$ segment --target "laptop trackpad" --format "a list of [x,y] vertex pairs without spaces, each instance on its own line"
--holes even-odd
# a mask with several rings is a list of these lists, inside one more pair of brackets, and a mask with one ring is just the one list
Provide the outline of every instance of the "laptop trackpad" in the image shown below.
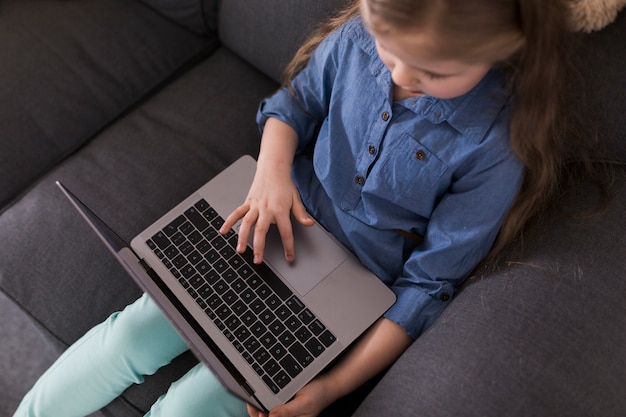
[[305,295],[349,257],[342,247],[335,243],[320,226],[304,227],[296,221],[292,221],[295,244],[295,261],[290,263],[286,261],[283,247],[277,227],[272,224],[266,238],[266,247],[264,253],[264,260],[274,268],[301,296]]

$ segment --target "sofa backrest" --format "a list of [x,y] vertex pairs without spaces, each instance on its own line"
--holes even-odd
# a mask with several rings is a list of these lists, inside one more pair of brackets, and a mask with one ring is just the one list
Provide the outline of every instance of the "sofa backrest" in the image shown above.
[[584,113],[585,119],[592,123],[597,130],[602,148],[602,157],[607,161],[626,165],[626,52],[626,8],[618,15],[616,20],[608,26],[599,31],[584,35],[577,55],[583,83],[579,90],[584,93],[585,100]]
[[222,0],[220,6],[218,24],[219,35],[223,44],[273,79],[280,81],[283,69],[290,60],[300,44],[306,39],[318,23],[342,8],[348,2],[345,0]]
[[140,0],[145,4],[156,10],[156,11],[197,34],[204,35],[217,30],[217,12],[219,0]]

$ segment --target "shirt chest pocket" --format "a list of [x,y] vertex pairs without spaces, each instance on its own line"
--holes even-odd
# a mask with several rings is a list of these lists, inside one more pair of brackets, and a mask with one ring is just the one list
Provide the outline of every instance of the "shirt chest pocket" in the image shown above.
[[442,189],[443,176],[449,167],[428,148],[410,135],[405,134],[400,139],[388,145],[368,178],[369,185],[374,188],[369,191],[380,197],[411,209],[415,209],[415,203],[433,205],[437,197],[438,191]]

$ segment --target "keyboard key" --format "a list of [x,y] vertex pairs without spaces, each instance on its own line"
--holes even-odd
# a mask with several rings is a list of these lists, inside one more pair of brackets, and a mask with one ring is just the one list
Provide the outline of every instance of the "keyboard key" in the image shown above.
[[280,388],[284,388],[291,380],[291,378],[284,372],[286,371],[281,371],[273,378],[276,383]]
[[308,325],[311,321],[315,319],[315,316],[307,309],[306,309],[302,311],[298,316],[302,322],[306,325]]
[[157,233],[152,237],[152,240],[157,246],[159,248],[162,250],[166,249],[171,243],[168,237],[161,231]]
[[336,338],[331,332],[327,330],[319,336],[320,341],[327,347],[331,346],[330,345],[336,341]]
[[207,240],[204,239],[198,243],[196,247],[196,248],[200,253],[204,254],[210,250],[211,249],[211,245],[210,244]]
[[220,319],[223,320],[227,319],[231,314],[231,310],[230,309],[227,305],[223,304],[215,311],[215,312]]
[[[249,304],[253,302],[258,299],[254,293],[251,289],[246,289],[240,295],[243,301]],[[263,307],[264,308],[264,304],[261,304]],[[253,310],[255,310],[254,307]]]
[[185,221],[179,228],[179,229],[183,235],[187,236],[194,232],[195,231],[194,227],[189,221]]
[[277,336],[284,332],[286,329],[285,325],[279,320],[277,318],[269,327],[269,331],[276,336]]
[[211,220],[218,216],[218,214],[213,207],[209,207],[205,210],[203,210],[203,215],[206,219],[210,221]]
[[274,344],[270,349],[267,349],[274,359],[279,360],[282,358],[287,354],[287,350],[279,343]]
[[236,338],[241,341],[245,341],[249,338],[251,333],[250,332],[245,326],[241,326],[234,333]]
[[326,327],[317,319],[316,319],[308,326],[309,330],[311,330],[314,335],[319,336],[322,332],[326,330]]
[[284,321],[291,317],[291,312],[287,306],[283,305],[282,305],[277,309],[275,311],[276,315],[282,320]]
[[244,316],[248,314],[254,317],[243,302],[240,300],[233,304],[232,309],[235,314],[239,317],[241,317],[245,324]]
[[208,241],[210,241],[214,239],[215,237],[219,235],[219,232],[216,230],[211,228],[204,230],[203,234]]
[[210,264],[201,258],[201,260],[196,266],[196,268],[201,275],[207,275],[211,270]]
[[260,321],[256,321],[255,323],[250,326],[250,329],[253,334],[254,335],[258,338],[259,338],[264,334],[266,330],[266,326],[261,323]]
[[211,249],[206,253],[204,255],[205,259],[211,264],[215,263],[219,258],[219,254],[216,250],[212,249]]
[[184,212],[185,217],[195,226],[195,228],[201,232],[205,230],[205,229],[209,227],[209,223],[195,207],[193,207]]
[[285,331],[278,337],[278,341],[284,346],[288,348],[296,341],[295,337],[291,332],[287,331]]
[[222,304],[223,303],[221,299],[217,294],[214,294],[206,300],[209,307],[210,308],[214,311],[216,311]]
[[187,258],[192,264],[197,265],[202,259],[203,261],[203,257],[198,251],[194,250],[187,255]]
[[171,240],[177,247],[184,243],[186,240],[185,236],[181,233],[180,232],[176,232],[175,234],[171,236]]
[[165,256],[169,259],[173,259],[180,253],[178,249],[174,245],[170,245],[164,252]]
[[272,292],[268,286],[264,284],[263,284],[255,290],[256,294],[262,299],[264,299],[268,297]]
[[166,226],[163,230],[164,233],[170,238],[178,232],[178,228],[185,222],[185,220],[184,216],[180,215],[173,221]]
[[270,359],[263,367],[264,371],[270,376],[274,375],[281,369],[278,363],[274,359]]
[[238,301],[238,297],[236,293],[231,289],[224,293],[222,297],[225,303],[231,306],[236,302]]
[[275,344],[277,340],[270,332],[266,332],[259,340],[263,346],[267,349],[271,347]]
[[301,326],[302,328],[302,323],[297,317],[291,316],[285,322],[285,323],[287,327],[290,331],[295,333]]
[[188,264],[187,260],[181,255],[179,255],[173,259],[173,264],[176,268],[181,269],[186,265]]
[[[280,392],[280,388],[269,376],[265,375],[262,378],[265,383],[270,389],[274,394],[278,394]],[[283,387],[289,382],[288,380]]]
[[254,355],[253,355],[256,361],[261,365],[263,365],[270,357],[269,353],[263,348],[259,348]]
[[260,343],[254,337],[250,337],[244,342],[244,346],[247,351],[251,354],[253,354],[256,350],[260,348]]
[[189,283],[193,288],[198,289],[202,287],[202,286],[206,284],[205,280],[200,276],[196,274],[188,280]]
[[205,240],[201,234],[197,231],[193,231],[188,237],[189,241],[194,245],[196,245],[202,241],[204,241]]
[[302,327],[296,331],[295,334],[296,338],[302,343],[305,343],[310,337],[311,339],[312,334],[306,327]]
[[325,350],[325,348],[317,339],[313,338],[308,341],[305,345],[308,351],[312,353],[315,357],[317,357],[322,354]]
[[204,286],[200,287],[197,291],[199,297],[204,300],[208,299],[213,293],[213,291],[209,286],[205,284]]
[[308,350],[304,348],[304,346],[299,343],[294,343],[289,349],[290,354],[294,357],[297,362],[304,368],[311,364],[315,358]]
[[190,253],[194,250],[194,247],[189,241],[185,240],[179,247],[179,248],[183,255],[187,256]]
[[259,317],[264,324],[268,326],[271,323],[276,319],[276,317],[273,312],[272,313],[269,309],[265,309],[259,316]]
[[210,208],[212,208],[211,207],[208,202],[204,199],[200,199],[194,206],[199,212],[203,212]]
[[296,314],[297,314],[305,308],[305,307],[301,300],[300,300],[294,296],[287,300],[286,305]]
[[287,355],[279,361],[282,368],[293,378],[299,374],[303,369],[290,355]]

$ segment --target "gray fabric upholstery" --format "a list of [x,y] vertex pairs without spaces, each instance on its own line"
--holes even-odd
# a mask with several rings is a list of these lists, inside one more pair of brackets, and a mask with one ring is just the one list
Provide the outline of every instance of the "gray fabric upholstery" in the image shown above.
[[222,1],[219,13],[219,33],[221,41],[229,48],[251,63],[265,74],[278,81],[282,81],[282,71],[302,42],[311,34],[316,24],[342,7],[348,1],[344,0],[297,0],[288,2],[277,0],[256,1],[238,0]]
[[205,35],[216,31],[217,27],[217,20],[218,0],[141,0],[146,4],[153,8],[160,13],[197,34]]
[[626,164],[626,117],[625,113],[626,93],[626,54],[623,42],[614,41],[620,39],[626,39],[626,9],[617,16],[617,20],[603,30],[584,35],[580,45],[578,56],[578,65],[583,82],[580,90],[583,94],[582,98],[586,100],[584,118],[592,122],[600,137],[600,143],[603,149],[601,155],[608,161]]
[[74,1],[6,0],[0,4],[0,122],[3,148],[0,154],[0,204],[4,205],[54,165],[84,144],[98,131],[160,84],[184,63],[216,46],[216,38],[198,38],[151,12],[139,2],[94,0]]

